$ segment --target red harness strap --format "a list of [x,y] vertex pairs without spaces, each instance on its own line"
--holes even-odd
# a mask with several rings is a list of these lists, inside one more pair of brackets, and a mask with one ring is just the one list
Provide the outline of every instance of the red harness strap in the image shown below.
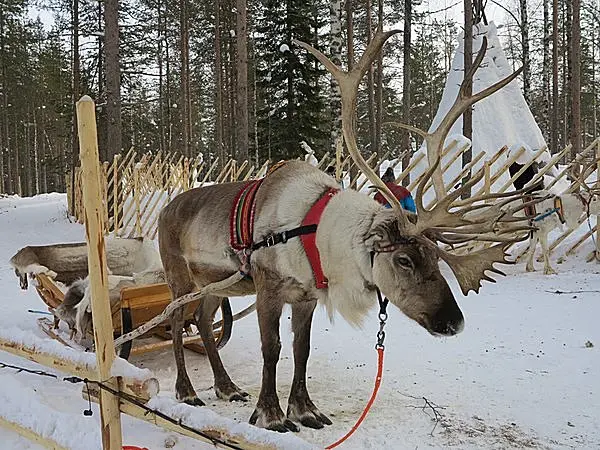
[[[300,236],[304,249],[312,269],[317,289],[322,289],[327,287],[328,281],[323,272],[318,249],[316,245],[316,232],[309,234],[305,234]],[[302,222],[302,226],[311,225],[318,225],[323,212],[325,208],[333,196],[340,191],[339,189],[331,188],[311,207]]]
[[238,250],[249,248],[252,244],[254,225],[254,218],[256,205],[255,200],[256,194],[264,179],[254,180],[247,183],[240,189],[234,201],[230,216],[230,244],[233,249]]

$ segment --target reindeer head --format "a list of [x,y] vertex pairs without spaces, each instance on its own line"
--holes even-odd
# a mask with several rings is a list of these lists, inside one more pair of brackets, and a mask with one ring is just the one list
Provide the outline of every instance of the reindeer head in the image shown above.
[[[359,83],[382,48],[386,40],[398,31],[384,32],[378,29],[363,55],[351,71],[343,71],[320,52],[307,44],[294,41],[318,58],[338,81],[342,102],[342,123],[343,135],[349,152],[356,164],[372,183],[387,199],[392,209],[382,210],[376,215],[366,242],[373,253],[373,281],[388,299],[407,315],[435,335],[454,335],[463,329],[463,316],[447,283],[441,274],[438,264],[440,257],[451,267],[465,295],[471,290],[478,292],[482,280],[495,281],[484,272],[502,273],[493,267],[493,263],[507,263],[505,252],[507,245],[527,237],[527,233],[516,237],[512,233],[530,229],[527,225],[514,225],[518,219],[512,215],[521,208],[506,209],[507,204],[522,198],[522,193],[491,194],[474,197],[455,203],[463,193],[470,189],[484,177],[483,167],[461,187],[448,194],[439,167],[444,142],[453,124],[467,108],[504,86],[518,76],[519,71],[474,95],[468,95],[466,81],[461,86],[458,97],[435,131],[428,133],[406,124],[398,125],[423,136],[427,143],[430,168],[420,179],[415,198],[417,213],[416,218],[405,213],[397,199],[364,160],[357,147],[353,124]],[[475,240],[496,242],[493,246],[461,256],[444,251],[437,243],[454,244]],[[430,210],[423,206],[423,195],[430,178],[433,182],[437,202]],[[472,71],[465,78],[469,80],[482,62],[487,46],[486,38],[474,62]],[[502,227],[503,236],[499,234],[498,222],[512,222],[512,225]],[[481,203],[482,201],[504,198],[502,204]]]
[[405,315],[414,320],[434,335],[454,335],[462,330],[464,321],[463,316],[447,283],[440,272],[437,253],[431,250],[423,238],[416,236],[407,236],[397,220],[394,212],[384,209],[376,218],[376,222],[370,231],[367,242],[373,253],[373,281],[390,301],[402,311]]

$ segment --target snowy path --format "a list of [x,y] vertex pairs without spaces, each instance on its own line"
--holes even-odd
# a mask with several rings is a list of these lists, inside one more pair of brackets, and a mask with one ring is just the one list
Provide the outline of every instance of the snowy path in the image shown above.
[[[546,291],[600,290],[600,265],[584,263],[584,255],[591,251],[590,243],[565,264],[555,266],[561,275],[522,274],[522,265],[509,268],[510,276],[483,287],[481,295],[458,298],[466,319],[466,330],[457,337],[437,340],[392,308],[387,327],[385,368],[382,387],[372,411],[356,434],[342,447],[355,449],[480,448],[600,448],[600,328],[597,323],[600,312],[600,294],[596,292],[573,295],[557,295]],[[303,428],[298,436],[321,447],[334,441],[351,427],[371,393],[376,369],[375,336],[377,325],[375,310],[362,330],[354,330],[339,318],[332,325],[320,307],[315,317],[311,358],[309,362],[309,389],[317,406],[333,420],[335,425],[316,431]],[[30,199],[0,198],[0,303],[2,310],[0,326],[17,326],[42,336],[35,326],[35,316],[26,312],[28,308],[43,309],[43,303],[32,290],[22,293],[7,261],[23,245],[75,241],[83,239],[83,228],[66,220],[65,196],[53,194]],[[53,414],[70,432],[75,448],[98,448],[98,413],[87,419],[81,413],[86,406],[80,394],[82,388],[0,368],[0,412],[15,410],[17,399],[25,418],[40,415],[48,423],[51,408],[63,415]],[[208,407],[226,417],[247,422],[260,388],[261,361],[256,316],[252,315],[235,323],[232,339],[221,354],[233,380],[253,396],[248,404],[227,404],[215,398],[209,363],[199,355],[187,353],[187,364],[193,384]],[[159,377],[163,394],[173,396],[175,371],[171,350],[131,359],[136,364],[150,369]],[[124,416],[124,443],[162,449],[167,432]],[[278,367],[278,388],[284,410],[292,376],[291,338],[288,309],[282,319],[282,358]],[[0,449],[33,449],[40,448],[0,428]],[[441,418],[434,431],[431,408],[422,409],[424,397],[437,406]],[[200,444],[181,436],[175,449],[205,448]],[[32,367],[31,363],[0,352],[0,361]],[[233,310],[240,310],[251,299],[232,299]],[[585,347],[589,340],[595,347]]]

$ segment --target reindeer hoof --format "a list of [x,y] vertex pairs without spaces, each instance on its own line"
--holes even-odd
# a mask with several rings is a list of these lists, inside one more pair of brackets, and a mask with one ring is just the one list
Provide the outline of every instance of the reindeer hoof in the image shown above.
[[310,400],[302,406],[290,403],[288,406],[287,417],[300,423],[307,428],[320,429],[324,427],[324,425],[332,425],[332,421],[325,415],[321,413],[315,405]]
[[215,386],[215,392],[218,398],[231,402],[238,401],[247,402],[248,400],[249,394],[238,387],[233,383],[231,382],[227,384],[219,387]]
[[544,271],[545,276],[546,275],[556,275],[557,273],[554,269],[550,268],[546,269]]
[[176,399],[181,402],[185,403],[192,406],[202,406],[206,405],[197,397],[197,395],[187,377],[182,379],[178,379],[176,382]]
[[205,406],[205,403],[197,397],[192,397],[190,398],[184,399],[183,402],[191,406]]
[[535,272],[535,268],[533,267],[531,267],[527,266],[526,268],[526,272]]
[[284,417],[282,409],[278,406],[271,408],[256,408],[250,418],[249,423],[266,429],[283,433],[290,431],[297,432],[299,431],[299,427],[290,420]]

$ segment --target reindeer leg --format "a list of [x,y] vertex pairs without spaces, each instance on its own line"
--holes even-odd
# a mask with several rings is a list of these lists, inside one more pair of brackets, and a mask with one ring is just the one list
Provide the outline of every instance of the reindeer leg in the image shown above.
[[202,338],[205,350],[210,362],[214,377],[214,386],[217,397],[224,400],[235,401],[247,401],[248,393],[242,390],[232,382],[220,358],[213,335],[212,326],[215,314],[221,303],[222,298],[214,296],[206,296],[202,300],[194,315],[197,327]]
[[316,301],[307,301],[309,302],[295,303],[292,306],[292,328],[294,335],[293,352],[294,350],[294,376],[289,398],[287,412],[287,417],[292,420],[300,422],[304,426],[317,429],[323,428],[324,424],[331,425],[332,423],[330,419],[319,411],[310,398],[306,385],[306,371],[310,348],[310,336],[313,313],[316,306]]
[[258,401],[255,409],[249,420],[250,424],[280,432],[299,431],[298,427],[290,420],[286,418],[280,406],[276,388],[276,368],[280,355],[281,345],[279,331],[280,321],[283,305],[278,287],[278,280],[272,279],[268,284],[262,271],[255,270],[253,275],[257,291],[256,309],[258,317],[262,348],[263,362],[262,383]]
[[544,260],[544,275],[556,274],[557,272],[551,267],[549,254],[548,239],[548,233],[540,233],[540,238],[539,238],[542,249]]
[[[177,400],[184,402],[193,406],[204,406],[204,403],[198,398],[187,373],[185,365],[184,349],[183,344],[183,335],[184,317],[185,307],[180,307],[175,310],[171,317],[171,331],[173,342],[173,348],[177,370],[176,389],[176,396]],[[175,299],[180,296],[174,296]]]
[[527,255],[526,272],[535,272],[534,261],[535,251],[538,239],[538,235],[539,231],[534,231],[530,239],[528,251]]

